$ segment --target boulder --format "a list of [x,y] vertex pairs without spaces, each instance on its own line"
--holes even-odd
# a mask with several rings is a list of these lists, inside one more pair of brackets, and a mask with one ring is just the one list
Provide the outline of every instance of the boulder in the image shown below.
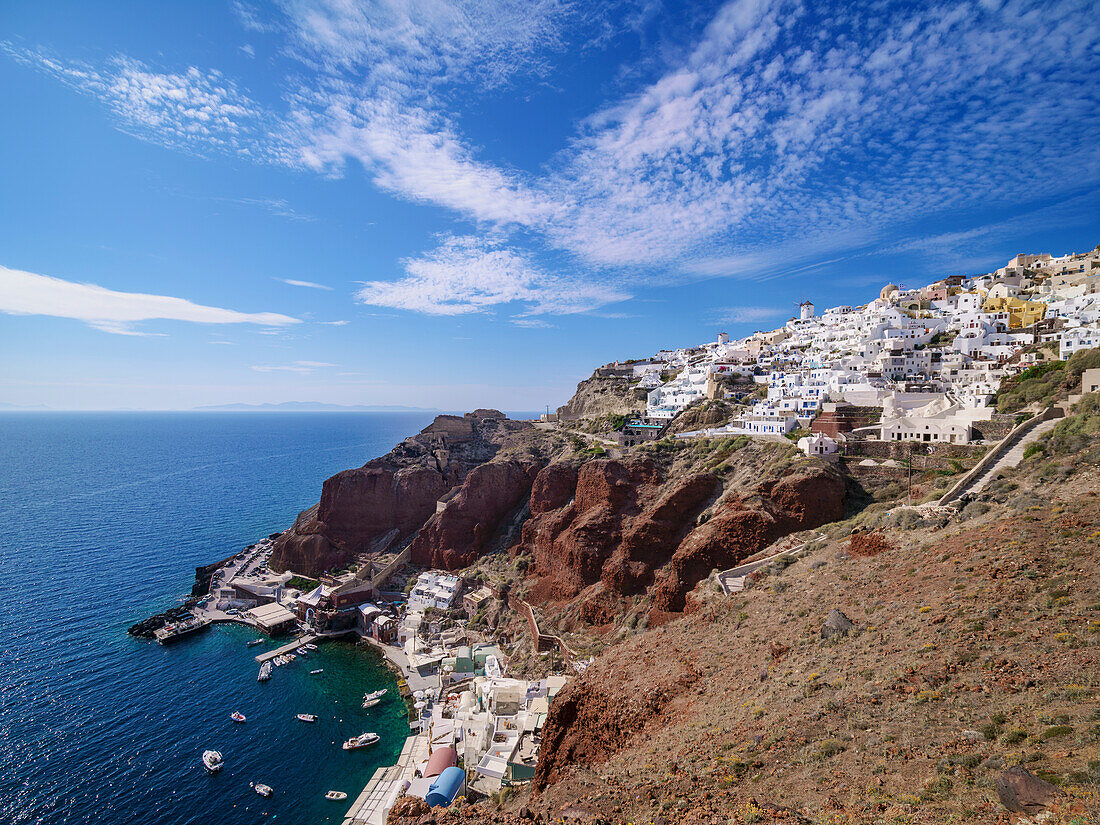
[[995,788],[1001,802],[1008,811],[1032,815],[1040,812],[1056,803],[1063,794],[1059,788],[1035,776],[1023,767],[1017,766],[1004,771],[995,779]]
[[840,610],[833,608],[829,612],[823,625],[820,631],[821,638],[827,640],[847,636],[855,624]]

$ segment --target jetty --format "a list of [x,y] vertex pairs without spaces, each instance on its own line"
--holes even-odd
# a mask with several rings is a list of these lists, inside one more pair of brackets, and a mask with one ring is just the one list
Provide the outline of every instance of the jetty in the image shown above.
[[298,648],[305,644],[313,642],[318,637],[312,634],[307,634],[287,644],[280,647],[260,654],[254,657],[257,663],[262,663],[272,659],[279,655],[293,652]]
[[407,738],[396,764],[388,767],[378,768],[346,814],[343,825],[385,825],[387,815],[396,794],[406,781],[411,782],[415,777],[416,768],[428,759],[429,743],[427,734],[418,734]]

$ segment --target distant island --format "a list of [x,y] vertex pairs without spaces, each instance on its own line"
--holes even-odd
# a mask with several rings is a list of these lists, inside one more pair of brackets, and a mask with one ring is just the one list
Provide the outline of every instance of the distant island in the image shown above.
[[245,404],[241,403],[195,407],[194,411],[237,411],[260,412],[428,412],[439,413],[440,409],[398,405],[343,405],[318,402],[284,402],[280,403]]

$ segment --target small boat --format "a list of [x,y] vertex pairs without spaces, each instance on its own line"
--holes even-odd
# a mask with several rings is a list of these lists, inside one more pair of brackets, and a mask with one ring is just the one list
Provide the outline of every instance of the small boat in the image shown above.
[[368,708],[373,707],[380,703],[388,692],[388,689],[382,689],[364,695],[364,699],[362,705],[363,708]]
[[329,790],[325,795],[325,798],[329,800],[333,800],[337,801],[346,799],[347,795],[345,792],[333,790]]
[[308,649],[303,646],[301,646],[296,649],[296,653],[305,657],[308,653]]
[[266,681],[271,678],[272,668],[272,663],[268,661],[261,665],[257,678],[258,681]]
[[263,640],[261,639],[255,639],[247,642],[245,646],[250,647],[257,645],[262,644]]
[[322,673],[323,673],[323,669],[320,668],[309,671],[311,675],[316,675]]
[[220,771],[223,766],[223,759],[220,752],[213,750],[206,750],[202,755],[202,761],[204,766],[209,772],[214,773]]
[[371,732],[367,732],[351,738],[343,743],[342,748],[348,751],[366,747],[375,744],[380,741],[380,737],[375,733]]
[[246,720],[246,716],[239,712],[233,712],[230,717],[234,722],[239,723],[244,723]]
[[317,645],[312,643],[308,643],[302,646],[309,650],[314,651],[318,649]]
[[316,722],[318,718],[316,714],[302,713],[296,714],[296,718],[302,721],[311,723]]
[[261,783],[250,783],[250,787],[254,789],[256,793],[264,797],[269,797],[273,794],[273,789],[265,784]]

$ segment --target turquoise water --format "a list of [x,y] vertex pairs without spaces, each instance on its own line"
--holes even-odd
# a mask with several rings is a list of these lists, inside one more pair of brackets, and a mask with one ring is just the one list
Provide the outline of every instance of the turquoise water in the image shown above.
[[[348,644],[326,643],[307,658],[275,670],[269,683],[257,683],[254,656],[265,647],[244,645],[257,635],[243,627],[221,625],[167,647],[132,639],[124,631],[132,623],[170,605],[191,587],[195,566],[214,561],[290,524],[298,511],[316,501],[323,479],[342,468],[358,466],[429,423],[429,414],[0,414],[0,510],[5,534],[0,541],[0,823],[142,823],[148,825],[338,822],[377,766],[392,763],[409,729],[393,678],[370,650]],[[348,754],[338,747],[344,739],[370,729],[382,735],[381,744]],[[198,760],[206,747],[221,750],[227,764],[220,774],[208,776]],[[362,693],[384,686],[392,689],[386,701],[369,711],[360,707]],[[264,782],[276,790],[266,801],[249,789],[249,782]],[[349,793],[348,802],[329,802],[322,797],[331,788]],[[317,713],[319,722],[309,725],[293,718],[300,712]],[[249,718],[242,726],[228,718],[237,709]]]

